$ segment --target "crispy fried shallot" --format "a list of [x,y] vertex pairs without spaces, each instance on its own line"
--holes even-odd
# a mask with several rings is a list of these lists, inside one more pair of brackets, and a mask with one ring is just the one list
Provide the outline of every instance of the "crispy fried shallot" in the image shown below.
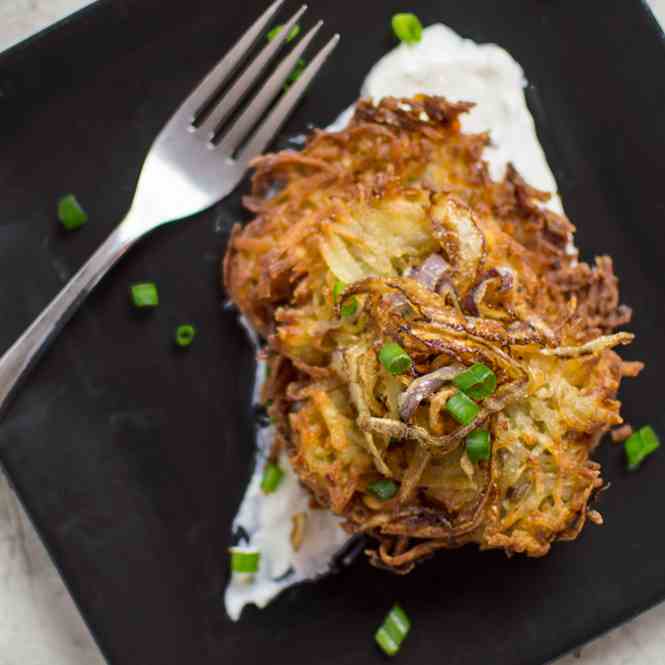
[[438,369],[430,373],[415,379],[399,397],[400,418],[407,423],[422,401],[438,391],[445,383],[451,381],[466,368],[463,365],[455,363]]

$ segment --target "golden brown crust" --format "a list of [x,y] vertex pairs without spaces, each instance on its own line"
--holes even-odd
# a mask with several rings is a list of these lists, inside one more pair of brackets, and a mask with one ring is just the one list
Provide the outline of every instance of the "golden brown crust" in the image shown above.
[[[593,267],[579,262],[572,248],[573,225],[542,205],[550,196],[529,186],[511,165],[502,181],[493,182],[481,157],[488,136],[462,134],[458,116],[471,106],[422,95],[412,99],[384,99],[378,106],[361,99],[349,127],[340,133],[315,132],[301,153],[287,151],[257,159],[251,194],[245,202],[256,218],[241,230],[233,229],[224,266],[225,284],[233,300],[268,343],[273,371],[264,392],[295,471],[320,504],[345,517],[347,530],[371,533],[380,543],[369,555],[373,563],[402,573],[435,551],[468,543],[536,556],[545,555],[553,541],[574,539],[585,524],[589,499],[602,485],[599,466],[588,457],[604,432],[621,422],[616,394],[622,377],[635,375],[640,367],[622,361],[611,347],[630,341],[631,336],[609,334],[630,319],[630,310],[619,304],[617,281],[609,257],[599,257]],[[428,377],[442,367],[483,361],[497,373],[498,391],[482,403],[479,415],[467,429],[457,425],[443,409],[454,389],[448,381],[434,381],[406,412],[399,407],[415,377]],[[383,368],[376,355],[385,341],[397,341],[413,359],[413,371],[394,377]],[[492,459],[471,464],[461,444],[469,430],[482,425],[492,430]],[[382,502],[367,491],[369,482],[388,477],[401,486],[394,498]],[[333,297],[337,280],[348,287]]]

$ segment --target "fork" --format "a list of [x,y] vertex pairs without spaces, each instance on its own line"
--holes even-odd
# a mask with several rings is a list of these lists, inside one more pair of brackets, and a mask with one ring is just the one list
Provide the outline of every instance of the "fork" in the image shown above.
[[[294,83],[283,93],[287,79],[321,26],[322,20],[315,24],[275,69],[244,109],[231,116],[268,67],[307,8],[304,4],[231,84],[248,52],[265,33],[266,28],[284,1],[276,0],[268,8],[199,84],[168,121],[155,140],[144,162],[132,203],[127,214],[107,239],[22,335],[0,359],[0,412],[3,410],[17,385],[98,282],[125,253],[142,237],[163,224],[189,217],[212,206],[234,190],[248,169],[252,159],[264,151],[339,41],[337,34],[318,52]],[[225,85],[231,85],[220,99],[219,94]],[[262,117],[277,98],[275,105],[260,123]]]

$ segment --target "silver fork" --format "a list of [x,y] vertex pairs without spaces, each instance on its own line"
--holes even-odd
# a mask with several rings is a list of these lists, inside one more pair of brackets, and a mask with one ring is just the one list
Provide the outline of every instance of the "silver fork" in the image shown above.
[[242,60],[261,36],[283,2],[276,0],[248,30],[240,40],[201,82],[165,125],[153,144],[145,160],[129,212],[109,237],[0,360],[0,413],[17,384],[97,283],[137,240],[162,224],[188,217],[213,205],[231,192],[240,182],[251,160],[266,148],[340,39],[336,34],[316,55],[298,78],[279,99],[262,123],[257,123],[282,90],[287,78],[322,25],[319,21],[297,44],[289,55],[281,62],[230,127],[226,129],[224,124],[275,57],[295,24],[306,10],[305,5],[292,16],[275,38],[268,42],[220,100],[216,102],[217,94],[239,68]]

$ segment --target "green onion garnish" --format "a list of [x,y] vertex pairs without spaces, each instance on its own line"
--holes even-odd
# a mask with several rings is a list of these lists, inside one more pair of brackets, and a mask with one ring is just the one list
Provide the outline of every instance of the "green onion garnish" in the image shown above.
[[306,64],[305,59],[299,58],[296,64],[284,83],[284,90],[287,90],[301,75],[305,68]]
[[233,573],[248,574],[252,574],[257,572],[260,558],[260,553],[256,550],[251,550],[235,547],[231,547],[229,551],[231,555],[231,569]]
[[183,347],[188,347],[193,341],[196,334],[196,329],[193,325],[189,324],[184,324],[177,327],[175,335],[175,341],[178,346]]
[[446,409],[455,420],[462,425],[466,426],[472,422],[479,412],[480,407],[463,392],[457,392],[449,398],[446,404]]
[[[286,39],[286,43],[290,42],[297,37],[301,30],[299,24],[295,24],[291,29]],[[280,24],[272,28],[266,35],[267,40],[272,41],[281,31],[284,26]]]
[[401,346],[394,342],[386,342],[381,348],[379,354],[379,360],[388,371],[394,375],[402,374],[411,368],[412,362],[411,358]]
[[340,280],[336,280],[332,290],[333,302],[335,304],[337,304],[340,296],[347,286],[344,282]]
[[475,464],[480,460],[488,460],[490,457],[491,446],[490,445],[490,433],[486,430],[480,429],[476,429],[467,436],[465,442],[467,455],[470,461]]
[[276,463],[269,462],[265,467],[260,487],[263,493],[268,494],[273,493],[279,486],[284,476],[284,472]]
[[[306,62],[300,57],[286,80],[284,86],[284,90],[288,89],[290,85],[294,83],[301,75],[305,68]],[[287,44],[297,37],[301,30],[299,24],[295,24],[290,30],[286,40]],[[266,35],[268,41],[272,41],[281,31],[284,25],[277,25],[269,31]]]
[[76,198],[72,193],[59,199],[57,209],[57,215],[59,220],[67,230],[75,230],[87,222],[88,216]]
[[131,286],[130,290],[132,301],[135,307],[140,308],[146,308],[157,307],[159,304],[159,298],[157,288],[155,282],[145,282],[143,283],[138,283]]
[[413,44],[421,41],[423,28],[420,21],[416,15],[412,13],[399,13],[392,16],[392,27],[394,32],[398,39],[408,44]]
[[474,400],[480,400],[492,395],[496,388],[496,376],[492,370],[484,364],[476,363],[467,370],[458,375],[453,381],[456,386]]
[[660,440],[651,426],[645,426],[632,434],[625,442],[624,446],[628,463],[628,470],[636,470],[641,464],[644,459],[660,447]]
[[340,311],[342,318],[348,318],[353,316],[357,313],[358,305],[357,299],[354,297],[349,300],[341,307]]
[[391,499],[397,493],[398,487],[396,483],[391,480],[384,478],[371,483],[368,485],[367,490],[377,498],[383,501]]
[[[343,318],[346,318],[354,316],[358,308],[358,302],[356,298],[352,297],[341,307],[340,311]],[[337,304],[342,293],[346,289],[347,285],[340,280],[336,280],[332,290],[333,303]]]
[[395,655],[400,648],[410,629],[411,623],[408,617],[402,608],[396,603],[386,617],[382,625],[375,634],[375,639],[380,648],[388,655]]

